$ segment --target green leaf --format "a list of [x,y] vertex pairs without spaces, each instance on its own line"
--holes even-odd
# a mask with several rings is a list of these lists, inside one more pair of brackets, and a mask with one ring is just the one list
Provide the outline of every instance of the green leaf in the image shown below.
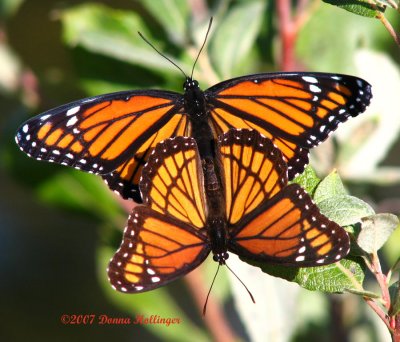
[[391,316],[395,316],[399,314],[400,312],[400,281],[396,281],[396,282],[392,284],[389,288],[389,292],[391,300],[391,307],[389,311],[389,315]]
[[210,52],[211,58],[217,70],[224,79],[230,77],[235,73],[235,69],[243,60],[248,54],[250,50],[253,46],[258,33],[260,29],[264,13],[265,1],[247,1],[245,2],[240,2],[229,11],[224,20],[219,22],[210,44]]
[[385,12],[385,7],[377,3],[373,4],[368,0],[323,0],[324,2],[338,7],[361,16],[374,18],[381,12]]
[[354,260],[344,259],[336,263],[324,266],[301,268],[278,266],[260,263],[257,263],[243,259],[243,260],[259,268],[264,272],[276,277],[279,277],[289,281],[295,282],[304,288],[314,291],[321,291],[330,293],[334,293],[362,289],[362,283],[365,276],[364,269],[361,258],[354,258]]
[[110,259],[114,252],[110,247],[103,247],[98,249],[97,259],[99,267],[98,272],[104,292],[115,305],[121,310],[127,312],[127,316],[134,320],[139,317],[148,318],[157,315],[161,318],[175,318],[180,320],[180,323],[172,324],[168,326],[165,324],[143,324],[143,327],[148,329],[155,335],[164,341],[180,341],[184,342],[188,340],[188,336],[194,341],[209,341],[207,334],[196,326],[186,314],[180,308],[169,293],[166,286],[158,289],[143,293],[135,294],[126,294],[118,292],[112,289],[110,284],[107,279],[106,270]]
[[323,214],[341,226],[346,226],[351,225],[360,221],[362,217],[370,216],[374,214],[374,212],[370,205],[358,198],[348,195],[340,195],[342,196],[337,196],[326,199],[318,203],[318,206],[322,214]]
[[140,2],[159,23],[168,34],[169,40],[179,45],[183,46],[185,41],[187,40],[187,26],[189,14],[189,8],[188,6],[189,2],[185,0],[145,0]]
[[329,198],[346,195],[347,193],[341,180],[341,179],[336,170],[335,170],[320,182],[315,191],[313,198],[317,204]]
[[371,254],[377,252],[384,244],[393,232],[399,225],[399,219],[395,215],[386,213],[382,213],[362,218],[361,221],[361,230],[357,238],[357,244],[366,252]]
[[313,168],[309,165],[305,168],[305,169],[303,173],[297,176],[292,182],[295,183],[299,184],[301,186],[313,197],[314,192],[321,180],[318,178]]
[[[85,5],[76,6],[62,12],[61,20],[63,24],[64,38],[67,44],[73,47],[80,46],[92,52],[97,53],[129,63],[175,75],[180,74],[179,70],[164,58],[155,52],[136,32],[141,31],[145,36],[149,37],[148,29],[139,14],[132,12],[115,10],[99,4],[83,4]],[[152,43],[159,45],[154,39],[151,39]],[[180,65],[189,70],[190,66]]]

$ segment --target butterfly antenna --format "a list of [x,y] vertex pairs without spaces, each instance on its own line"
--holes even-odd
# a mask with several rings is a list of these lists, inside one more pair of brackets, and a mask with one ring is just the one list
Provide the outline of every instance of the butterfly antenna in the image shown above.
[[191,77],[190,78],[192,79],[195,67],[196,64],[203,49],[206,43],[208,36],[209,33],[212,25],[213,20],[213,16],[212,18],[211,16],[208,28],[206,34],[205,38],[202,45],[200,49],[193,65],[191,73]]
[[233,271],[227,264],[225,264],[228,269],[240,282],[244,287],[248,293],[253,303],[255,304],[255,302],[254,298],[252,294],[247,287],[243,282]]
[[161,56],[167,60],[172,64],[179,70],[180,70],[184,76],[186,80],[187,76],[183,70],[174,62],[168,57],[159,51],[150,41],[146,39],[142,33],[138,31],[139,36],[151,47]]
[[212,281],[210,288],[207,295],[205,303],[203,309],[203,315],[204,317],[206,313],[206,309],[210,293],[218,273],[219,272],[220,264],[218,264],[217,270]]

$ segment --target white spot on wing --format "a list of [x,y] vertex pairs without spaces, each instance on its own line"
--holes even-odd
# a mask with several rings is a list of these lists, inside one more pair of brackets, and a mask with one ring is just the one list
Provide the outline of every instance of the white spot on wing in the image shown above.
[[70,118],[66,124],[67,127],[73,126],[78,120],[76,116],[72,116],[74,117]]
[[302,79],[307,82],[312,83],[318,83],[318,81],[315,77],[307,76],[303,76]]
[[304,247],[303,245],[298,251],[299,254],[304,253],[304,252],[306,249],[305,245]]
[[46,114],[48,115],[44,115],[40,117],[40,120],[44,121],[45,120],[50,117],[50,114]]
[[160,278],[158,277],[151,277],[151,281],[154,282],[159,282],[160,280]]
[[66,112],[66,115],[69,116],[76,114],[80,109],[80,106],[75,106],[77,107],[74,107],[70,109]]
[[315,85],[311,84],[309,88],[311,89],[309,90],[315,93],[320,93],[321,91],[321,89]]

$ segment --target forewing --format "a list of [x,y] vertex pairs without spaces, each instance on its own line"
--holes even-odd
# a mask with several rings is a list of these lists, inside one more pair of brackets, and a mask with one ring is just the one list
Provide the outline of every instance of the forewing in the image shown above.
[[133,156],[133,157],[125,161],[112,172],[102,176],[104,180],[112,190],[126,199],[132,199],[136,202],[141,203],[142,201],[139,189],[139,182],[143,167],[147,161],[150,155],[157,143],[172,136],[190,136],[190,126],[186,115],[175,115],[162,129],[158,131],[141,146]]
[[128,198],[137,188],[137,180],[145,158],[156,143],[175,134],[188,130],[188,123],[183,113],[182,96],[172,92],[150,90],[148,91],[130,91],[108,94],[81,100],[50,110],[25,122],[18,130],[16,136],[16,141],[23,152],[34,158],[71,166],[92,173],[104,175],[111,188]]
[[356,116],[363,112],[369,104],[372,96],[371,87],[366,81],[353,76],[319,73],[269,73],[241,77],[223,82],[212,87],[205,92],[212,118],[212,124],[216,133],[226,132],[229,128],[253,128],[272,140],[275,145],[280,149],[288,162],[289,172],[289,179],[302,172],[308,161],[308,150],[325,140],[331,132],[335,130],[341,122],[345,121],[351,116]]

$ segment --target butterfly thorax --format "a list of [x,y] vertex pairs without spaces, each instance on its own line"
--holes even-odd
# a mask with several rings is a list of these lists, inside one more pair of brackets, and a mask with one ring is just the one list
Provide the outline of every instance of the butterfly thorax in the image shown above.
[[204,94],[202,90],[200,89],[199,84],[196,80],[192,80],[191,78],[187,78],[183,86],[184,88],[184,102],[185,108],[187,112],[192,119],[196,120],[196,118],[202,118],[207,116],[206,106],[206,102]]
[[225,262],[228,258],[227,248],[228,238],[227,234],[226,225],[224,218],[208,218],[208,231],[211,250],[213,254],[213,260],[221,264],[225,264]]
[[200,89],[197,81],[190,78],[187,78],[184,84],[184,108],[190,120],[192,128],[192,135],[196,141],[200,154],[200,159],[210,158],[214,158],[214,138],[212,130],[209,123],[209,117],[206,104],[206,100],[203,91]]

